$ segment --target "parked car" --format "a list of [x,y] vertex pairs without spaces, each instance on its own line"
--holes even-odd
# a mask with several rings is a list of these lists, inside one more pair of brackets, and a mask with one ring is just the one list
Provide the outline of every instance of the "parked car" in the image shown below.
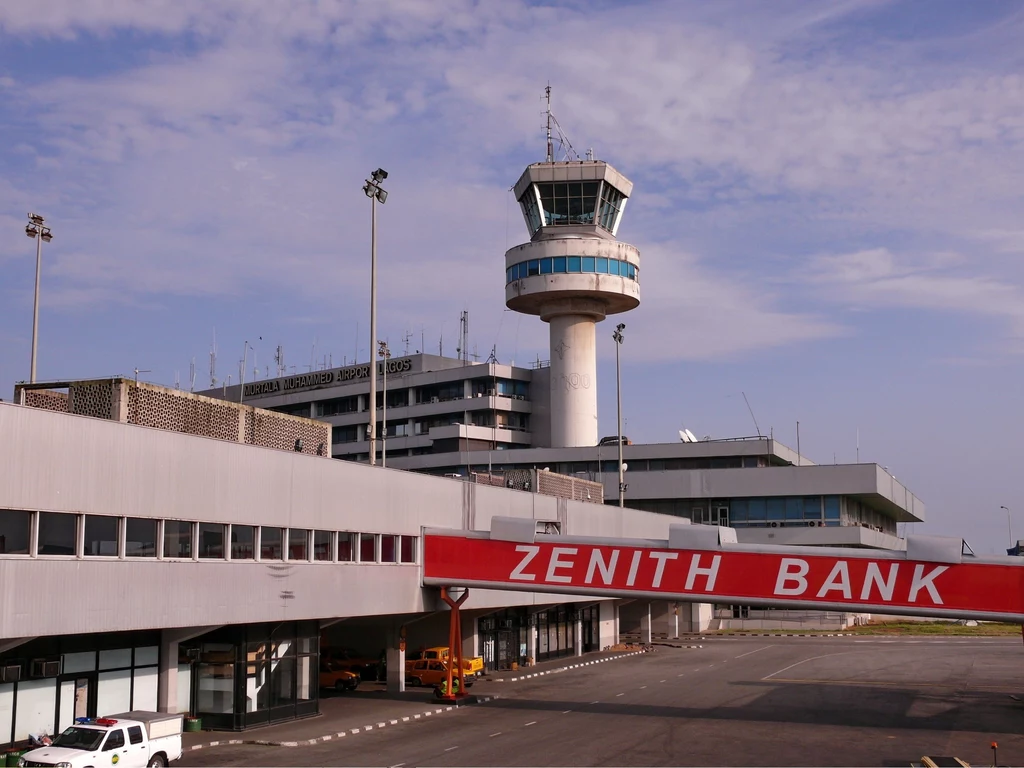
[[337,662],[321,659],[319,670],[319,688],[332,688],[339,692],[356,690],[361,680],[360,675],[345,668]]
[[[406,653],[406,668],[408,672],[412,663],[421,660],[438,660],[447,662],[451,656],[449,647],[439,646]],[[462,662],[464,676],[478,676],[484,673],[484,661],[482,657],[463,657]]]
[[328,647],[320,649],[320,658],[331,662],[336,665],[336,668],[350,671],[358,675],[365,680],[373,680],[377,678],[378,659],[365,656],[351,649],[339,647]]
[[85,768],[89,766],[116,766],[120,768],[162,768],[182,756],[182,714],[175,714],[137,711],[101,718],[81,718],[55,738],[52,744],[25,753],[19,760],[19,766],[59,766],[63,768]]
[[[419,659],[407,664],[406,681],[408,685],[417,686],[436,686],[441,684],[442,680],[446,680],[448,668],[446,663],[438,660]],[[464,674],[464,678],[467,689],[473,684],[473,677]]]

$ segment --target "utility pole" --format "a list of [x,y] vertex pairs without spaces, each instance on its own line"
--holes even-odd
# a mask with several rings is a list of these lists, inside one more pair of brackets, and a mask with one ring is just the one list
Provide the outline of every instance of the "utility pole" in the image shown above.
[[50,242],[52,238],[52,232],[41,215],[30,213],[28,215],[29,222],[26,226],[25,231],[27,236],[36,240],[36,266],[34,300],[31,351],[30,374],[30,383],[36,383],[39,300],[41,273],[41,245],[43,241]]
[[371,369],[370,384],[370,400],[369,405],[370,417],[368,426],[369,458],[371,467],[376,465],[376,376],[373,370],[374,362],[372,349],[377,341],[376,336],[376,203],[385,204],[388,192],[382,188],[381,184],[389,176],[385,170],[378,168],[365,183],[363,191],[371,200],[371,285],[370,308],[370,365]]
[[624,480],[623,446],[622,421],[621,379],[620,360],[620,348],[624,340],[623,331],[626,325],[621,323],[616,326],[613,336],[616,346],[616,376],[617,398],[618,468],[618,498],[620,507],[624,507],[624,495],[626,488]]

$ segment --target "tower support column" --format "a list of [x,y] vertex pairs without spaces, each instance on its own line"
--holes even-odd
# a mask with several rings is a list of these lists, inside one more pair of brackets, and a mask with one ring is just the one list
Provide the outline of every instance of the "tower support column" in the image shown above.
[[551,446],[558,447],[595,446],[598,441],[596,363],[596,321],[603,318],[603,312],[567,313],[546,313],[541,317],[549,323],[551,364],[550,385],[550,405],[552,416]]

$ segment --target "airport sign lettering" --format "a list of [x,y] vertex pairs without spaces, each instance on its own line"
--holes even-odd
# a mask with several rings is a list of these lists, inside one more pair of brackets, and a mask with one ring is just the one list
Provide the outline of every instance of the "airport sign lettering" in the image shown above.
[[[244,385],[244,397],[258,396],[325,386],[368,378],[370,374],[370,364],[364,364],[343,368],[257,382]],[[410,358],[387,360],[387,374],[392,375],[408,372],[413,366]],[[376,370],[378,377],[384,374],[384,361],[377,363]]]

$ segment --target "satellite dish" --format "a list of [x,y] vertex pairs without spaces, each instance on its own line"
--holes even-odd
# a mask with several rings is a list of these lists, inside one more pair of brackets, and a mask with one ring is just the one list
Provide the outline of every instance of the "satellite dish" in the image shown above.
[[690,442],[689,438],[687,435],[685,430],[679,430],[678,434],[680,441],[685,443]]
[[697,442],[697,438],[694,435],[690,430],[686,429],[685,431],[687,436],[688,436],[690,442]]

